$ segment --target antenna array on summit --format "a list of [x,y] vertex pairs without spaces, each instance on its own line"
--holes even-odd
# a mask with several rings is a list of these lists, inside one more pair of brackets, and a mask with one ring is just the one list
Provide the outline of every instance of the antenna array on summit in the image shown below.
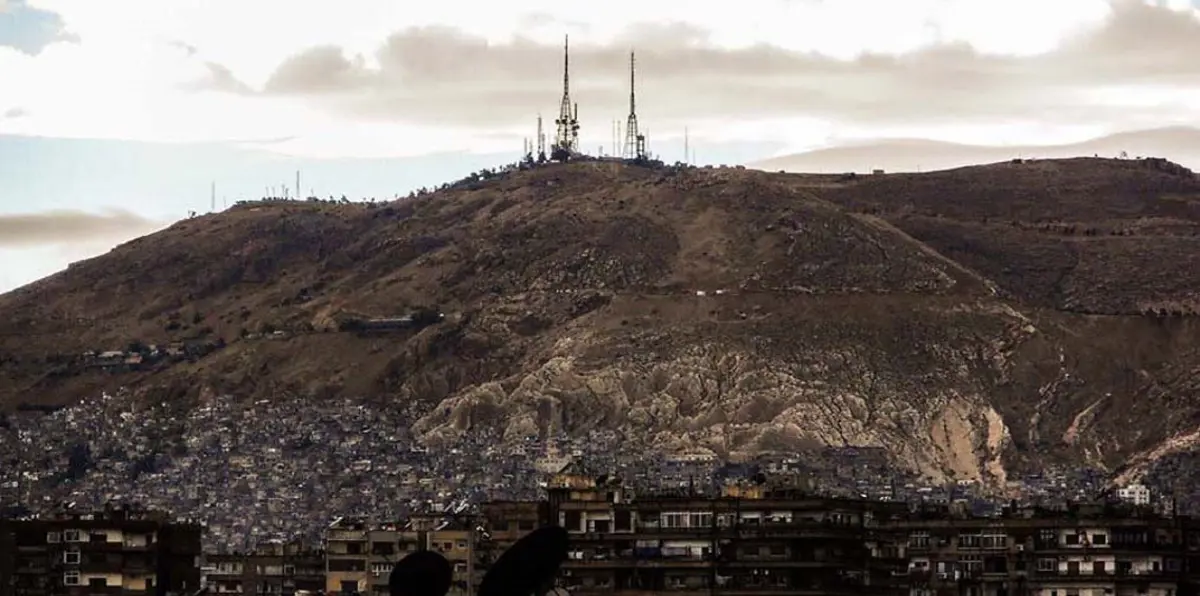
[[[564,162],[583,156],[580,140],[579,108],[570,95],[570,55],[569,36],[564,36],[563,85],[558,116],[555,120],[556,129],[554,141],[547,151],[541,116],[537,118],[537,134],[536,141],[525,140],[522,159],[527,164],[542,163],[548,160]],[[647,131],[640,127],[636,110],[636,54],[631,51],[629,55],[629,112],[624,122],[618,119],[613,121],[611,150],[607,152],[601,144],[598,157],[610,155],[614,158],[640,162],[650,160],[651,156],[647,149]]]

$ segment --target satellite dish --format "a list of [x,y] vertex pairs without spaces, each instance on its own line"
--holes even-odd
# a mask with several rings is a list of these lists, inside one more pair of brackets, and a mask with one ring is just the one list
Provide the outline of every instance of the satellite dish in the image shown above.
[[547,526],[534,531],[519,540],[499,557],[493,566],[485,575],[477,592],[477,596],[540,596],[551,590],[561,564],[567,559],[568,535],[565,529],[557,526]]
[[446,558],[434,551],[417,551],[405,557],[394,566],[390,574],[388,583],[390,596],[444,596],[450,590],[453,570]]

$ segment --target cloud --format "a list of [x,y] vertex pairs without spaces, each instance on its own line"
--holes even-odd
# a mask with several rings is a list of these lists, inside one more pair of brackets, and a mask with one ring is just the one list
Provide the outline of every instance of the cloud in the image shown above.
[[56,42],[78,42],[80,38],[66,30],[64,21],[60,15],[51,11],[34,8],[27,5],[25,0],[0,0],[0,15],[5,15],[0,20],[0,46],[8,46],[26,54],[36,56],[47,46]]
[[250,86],[235,77],[228,67],[212,62],[204,62],[205,73],[202,77],[183,86],[184,90],[201,91],[207,90],[242,95],[249,95],[254,93]]
[[[1133,0],[1112,0],[1109,16],[1100,26],[1073,34],[1051,51],[1021,56],[986,54],[961,41],[930,45],[902,54],[867,53],[850,60],[762,45],[728,50],[713,41],[708,31],[683,23],[629,27],[611,43],[571,45],[572,93],[585,117],[602,113],[617,118],[628,109],[628,50],[638,51],[639,116],[665,127],[695,119],[739,117],[810,117],[867,124],[918,121],[940,123],[972,119],[1031,118],[1075,122],[1118,118],[1128,107],[1092,101],[1095,89],[1123,87],[1196,88],[1200,80],[1200,22],[1193,13]],[[499,44],[443,25],[407,28],[388,37],[372,56],[352,55],[335,45],[320,45],[300,52],[280,63],[261,90],[264,95],[300,97],[331,112],[368,120],[414,121],[444,125],[495,126],[526,122],[537,112],[558,106],[563,48],[518,37]],[[1140,107],[1145,118],[1180,114],[1178,105]]]
[[61,210],[29,214],[0,214],[0,248],[26,248],[44,245],[58,245],[95,243],[107,240],[119,241],[154,231],[163,227],[165,223],[150,220],[128,212],[114,211],[103,214],[95,214],[78,211]]
[[26,116],[30,113],[23,108],[19,107],[14,107],[7,110],[0,115],[0,119],[18,119]]

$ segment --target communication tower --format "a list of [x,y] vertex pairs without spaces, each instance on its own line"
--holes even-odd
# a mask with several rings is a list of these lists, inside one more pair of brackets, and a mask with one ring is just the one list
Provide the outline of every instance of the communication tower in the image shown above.
[[635,87],[635,57],[633,52],[630,52],[630,110],[625,129],[625,139],[623,157],[630,160],[641,161],[646,159],[645,136],[639,133],[636,112]]
[[561,100],[559,117],[555,121],[557,126],[556,140],[552,150],[551,159],[558,161],[566,161],[578,152],[578,138],[579,134],[578,113],[578,105],[572,103],[569,92],[569,37],[564,37],[564,64],[563,95]]

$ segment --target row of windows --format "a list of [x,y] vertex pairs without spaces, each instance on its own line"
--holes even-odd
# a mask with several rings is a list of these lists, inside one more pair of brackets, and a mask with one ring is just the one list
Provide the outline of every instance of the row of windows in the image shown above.
[[[67,586],[83,586],[82,577],[79,571],[74,570],[64,572],[63,579],[63,584]],[[107,587],[107,581],[105,577],[90,577],[86,585],[92,588],[102,588]],[[154,578],[146,578],[146,590],[152,590],[154,585]]]
[[[1114,543],[1124,545],[1149,544],[1149,536],[1144,532],[1122,532],[1114,534],[1111,543],[1108,533],[1096,532],[1089,535],[1085,532],[1065,534],[1060,542],[1069,546],[1106,546]],[[957,544],[962,547],[983,548],[1006,548],[1009,536],[1002,534],[962,534],[957,537]],[[930,547],[932,538],[928,532],[913,532],[909,537],[909,547]],[[1058,544],[1060,536],[1058,530],[1044,530],[1038,534],[1038,541],[1043,544]]]
[[[92,531],[90,534],[82,530],[74,529],[69,529],[61,532],[53,531],[46,533],[46,542],[51,544],[66,543],[108,542],[108,533],[102,530]],[[125,537],[125,543],[140,543],[145,542],[149,543],[154,541],[153,535],[148,536],[144,535],[129,535]]]
[[[1008,544],[1008,536],[1004,534],[964,534],[958,536],[957,540],[959,547],[976,548],[1006,548]],[[925,547],[929,547],[931,543],[931,536],[926,532],[915,532],[909,536],[909,546],[918,548]]]

